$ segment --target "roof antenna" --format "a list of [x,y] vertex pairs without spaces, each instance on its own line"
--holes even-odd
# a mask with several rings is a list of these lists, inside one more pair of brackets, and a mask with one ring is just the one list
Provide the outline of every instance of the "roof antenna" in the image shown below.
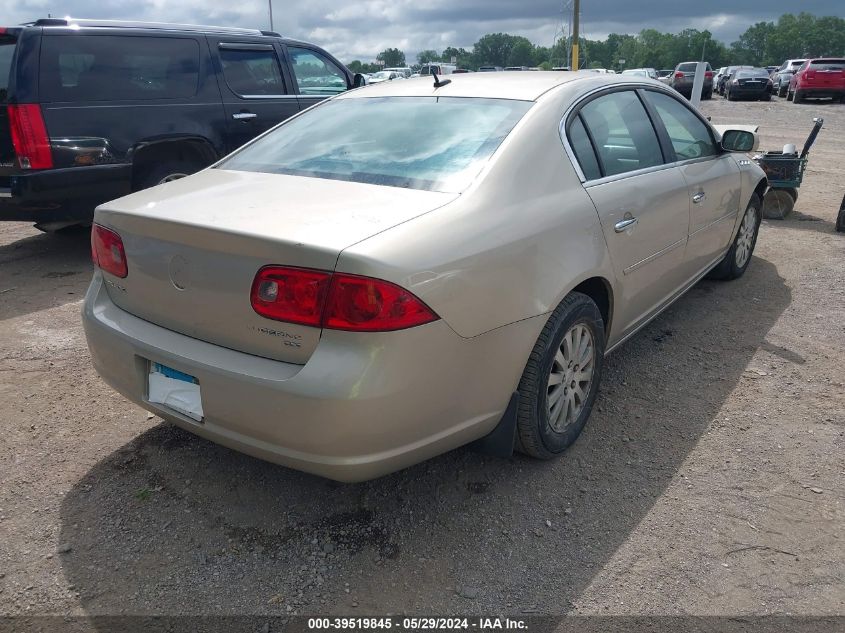
[[449,79],[440,80],[437,75],[437,73],[433,70],[435,69],[431,69],[431,73],[434,78],[434,87],[439,88],[448,84],[452,81]]

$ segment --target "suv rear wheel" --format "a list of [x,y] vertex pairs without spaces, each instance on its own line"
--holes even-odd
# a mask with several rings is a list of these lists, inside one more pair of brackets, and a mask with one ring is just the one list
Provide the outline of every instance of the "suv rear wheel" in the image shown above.
[[135,189],[140,190],[182,178],[201,170],[204,166],[192,161],[180,159],[153,163],[141,170],[135,182]]

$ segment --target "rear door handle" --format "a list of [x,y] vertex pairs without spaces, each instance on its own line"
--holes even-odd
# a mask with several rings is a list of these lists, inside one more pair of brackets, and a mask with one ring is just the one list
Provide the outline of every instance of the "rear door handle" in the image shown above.
[[699,192],[692,196],[692,199],[693,203],[697,204],[704,200],[706,198],[706,194],[703,192]]
[[257,114],[250,112],[240,112],[232,114],[232,118],[236,120],[249,120],[257,118]]
[[633,217],[629,217],[617,222],[614,226],[615,232],[620,233],[624,232],[627,229],[632,227],[638,223],[638,219]]

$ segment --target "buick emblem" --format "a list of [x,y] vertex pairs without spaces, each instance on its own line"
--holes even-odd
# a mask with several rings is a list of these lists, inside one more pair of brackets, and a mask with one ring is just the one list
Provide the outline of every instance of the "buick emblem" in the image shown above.
[[179,290],[184,290],[187,286],[187,282],[189,270],[189,264],[187,260],[180,255],[176,255],[170,260],[169,269],[169,273],[170,279],[174,287]]

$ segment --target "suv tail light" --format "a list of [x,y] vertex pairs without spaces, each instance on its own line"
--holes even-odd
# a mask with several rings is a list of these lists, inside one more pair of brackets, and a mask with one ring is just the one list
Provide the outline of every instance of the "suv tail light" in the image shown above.
[[331,329],[368,332],[401,330],[431,322],[439,318],[432,310],[410,292],[390,282],[361,276],[290,267],[268,266],[258,271],[252,285],[251,302],[253,309],[262,316],[275,320]]
[[96,223],[92,225],[91,241],[92,251],[92,258],[95,264],[104,271],[120,278],[127,277],[128,271],[124,247],[121,236],[115,232]]
[[682,79],[685,78],[685,73],[680,71],[679,71],[675,73],[674,77],[678,79]]
[[53,167],[53,163],[50,145],[41,109],[38,104],[13,104],[7,106],[12,141],[21,169],[48,169]]
[[714,75],[715,74],[711,71],[706,71],[705,74],[705,79],[712,79]]

